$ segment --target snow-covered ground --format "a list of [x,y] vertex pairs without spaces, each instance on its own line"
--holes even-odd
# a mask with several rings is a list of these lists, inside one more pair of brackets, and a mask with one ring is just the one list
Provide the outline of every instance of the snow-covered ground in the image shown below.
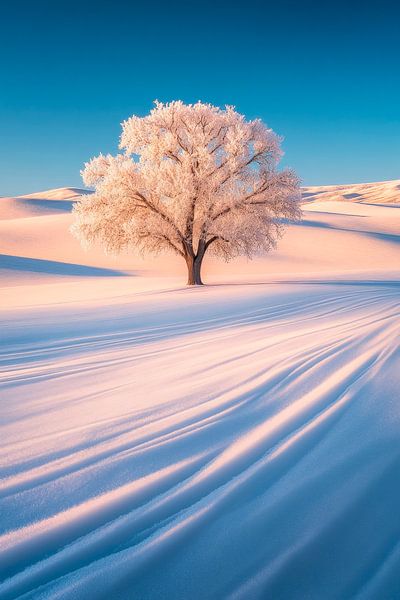
[[205,263],[205,288],[185,289],[184,265],[171,257],[144,261],[136,257],[106,258],[98,249],[85,254],[69,233],[71,201],[79,191],[69,188],[17,199],[0,199],[0,261],[2,312],[0,448],[0,598],[115,599],[326,599],[393,600],[400,597],[400,395],[399,309],[400,289],[400,181],[379,183],[380,197],[365,197],[364,186],[328,186],[316,194],[307,188],[303,223],[291,226],[276,252],[251,262]]

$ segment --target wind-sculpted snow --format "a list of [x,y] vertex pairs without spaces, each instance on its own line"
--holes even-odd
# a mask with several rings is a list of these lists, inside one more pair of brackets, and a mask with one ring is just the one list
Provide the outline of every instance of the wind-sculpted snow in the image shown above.
[[302,189],[303,202],[310,202],[341,201],[352,204],[366,204],[383,206],[387,205],[392,206],[400,204],[400,180],[356,184],[338,185],[309,186]]
[[0,221],[5,220],[44,216],[71,212],[73,204],[83,195],[90,194],[90,191],[76,188],[59,188],[33,194],[15,197],[0,197]]
[[5,310],[2,370],[1,479],[0,598],[115,599],[259,598],[282,599],[392,599],[400,597],[400,506],[399,303],[400,287],[396,280],[327,282],[244,285],[147,292],[95,302],[69,302]]

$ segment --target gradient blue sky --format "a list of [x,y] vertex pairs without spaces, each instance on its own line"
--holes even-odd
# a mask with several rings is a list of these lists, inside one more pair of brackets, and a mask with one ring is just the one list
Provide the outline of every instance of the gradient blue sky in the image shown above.
[[121,121],[133,114],[147,114],[155,98],[164,101],[176,99],[192,102],[199,99],[219,105],[232,104],[249,117],[259,116],[284,138],[285,164],[295,168],[305,184],[350,183],[400,178],[400,4],[396,2],[335,2],[251,1],[152,2],[35,0],[3,4],[0,29],[0,166],[0,195],[13,195],[62,186],[82,186],[79,171],[86,160],[100,152],[116,152]]

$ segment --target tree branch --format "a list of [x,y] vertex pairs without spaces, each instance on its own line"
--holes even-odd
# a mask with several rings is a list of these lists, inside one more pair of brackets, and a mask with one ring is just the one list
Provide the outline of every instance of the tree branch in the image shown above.
[[215,235],[212,237],[206,242],[205,247],[205,251],[207,250],[210,245],[214,242],[219,239],[227,243],[229,243],[229,240],[220,235]]
[[166,222],[171,226],[182,243],[184,240],[182,233],[169,216],[156,206],[141,193],[137,190],[133,190],[128,186],[126,186],[132,195],[133,193],[133,197],[143,202],[148,208],[151,211],[158,215]]

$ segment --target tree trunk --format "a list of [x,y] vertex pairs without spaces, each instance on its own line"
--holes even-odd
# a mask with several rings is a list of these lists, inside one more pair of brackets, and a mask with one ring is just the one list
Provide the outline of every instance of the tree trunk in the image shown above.
[[205,255],[197,255],[196,257],[188,256],[187,255],[186,260],[188,271],[188,278],[187,285],[203,285],[201,278],[201,268],[203,257]]

